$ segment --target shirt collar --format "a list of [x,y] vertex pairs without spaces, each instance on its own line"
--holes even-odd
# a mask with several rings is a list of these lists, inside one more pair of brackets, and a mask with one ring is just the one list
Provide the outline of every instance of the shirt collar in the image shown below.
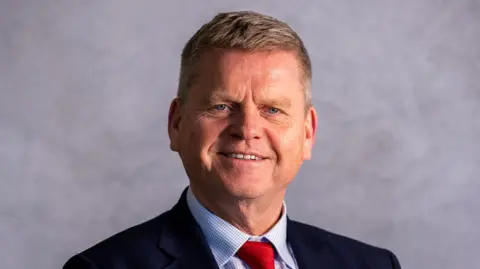
[[225,265],[231,257],[235,255],[239,248],[248,240],[259,241],[269,241],[275,247],[280,259],[284,261],[290,268],[294,268],[295,263],[289,251],[286,239],[287,225],[287,208],[284,201],[283,206],[282,215],[278,222],[266,233],[262,236],[251,236],[241,231],[229,223],[214,214],[204,207],[195,197],[190,187],[187,192],[187,204],[194,218],[201,228],[212,251],[214,257],[217,263],[220,267]]

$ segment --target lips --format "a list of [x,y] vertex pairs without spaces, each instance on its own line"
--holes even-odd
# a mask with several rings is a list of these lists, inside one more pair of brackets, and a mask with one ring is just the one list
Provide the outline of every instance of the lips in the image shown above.
[[220,154],[227,157],[236,159],[249,160],[262,160],[267,158],[263,155],[257,153],[251,152],[221,152]]

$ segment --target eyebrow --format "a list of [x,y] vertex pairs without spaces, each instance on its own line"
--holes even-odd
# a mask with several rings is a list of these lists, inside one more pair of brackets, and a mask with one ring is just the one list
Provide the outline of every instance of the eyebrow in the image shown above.
[[284,98],[274,99],[267,99],[267,103],[271,106],[276,107],[286,108],[290,108],[291,106],[291,100],[287,98],[283,97]]
[[[269,105],[267,106],[286,108],[290,108],[291,106],[291,100],[285,97],[281,97],[279,98],[268,98],[264,99],[262,103]],[[233,99],[229,94],[223,91],[213,91],[208,100],[210,103],[215,102],[223,101],[228,102],[239,103]]]
[[212,92],[212,93],[208,98],[209,101],[214,101],[212,102],[219,101],[223,101],[227,100],[231,101],[232,99],[229,94],[228,94],[224,91],[220,90],[216,90]]

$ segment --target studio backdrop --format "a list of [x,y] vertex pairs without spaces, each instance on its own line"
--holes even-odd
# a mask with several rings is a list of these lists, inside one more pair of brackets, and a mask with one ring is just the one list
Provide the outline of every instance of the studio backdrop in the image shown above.
[[193,33],[219,11],[252,10],[274,16],[290,24],[303,39],[313,61],[313,103],[318,111],[318,133],[312,160],[305,163],[286,195],[290,217],[394,251],[406,269],[480,268],[480,39],[480,2],[476,0],[438,1],[434,0],[380,1],[315,0],[307,1],[195,1],[191,0],[161,1],[68,1],[0,0],[0,269],[42,269],[60,268],[68,257],[121,230],[149,219],[170,208],[177,200],[188,181],[178,156],[170,151],[166,127],[169,103],[176,94],[181,49]]

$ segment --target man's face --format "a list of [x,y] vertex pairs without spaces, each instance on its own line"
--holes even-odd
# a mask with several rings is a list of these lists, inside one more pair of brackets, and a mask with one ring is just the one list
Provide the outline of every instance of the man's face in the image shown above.
[[181,157],[192,187],[204,195],[242,199],[250,199],[277,195],[285,191],[287,186],[295,176],[304,160],[310,158],[316,127],[316,114],[313,108],[306,109],[302,80],[302,74],[295,53],[283,51],[249,53],[237,50],[217,50],[205,54],[196,68],[196,76],[183,107],[176,98],[172,103],[169,116],[169,132],[172,150],[177,151]]

